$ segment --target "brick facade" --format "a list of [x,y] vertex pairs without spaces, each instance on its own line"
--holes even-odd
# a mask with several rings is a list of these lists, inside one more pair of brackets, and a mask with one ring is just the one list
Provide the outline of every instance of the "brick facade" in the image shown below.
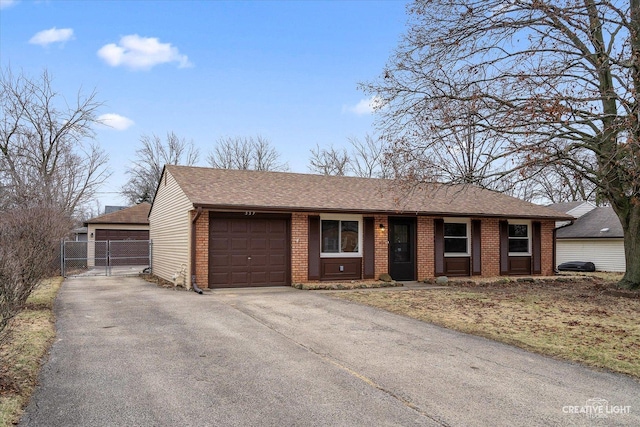
[[[291,213],[291,243],[291,283],[308,282],[308,272],[309,216],[314,213]],[[435,271],[434,240],[434,217],[418,216],[416,233],[417,257],[417,279],[422,280],[434,277]],[[499,220],[495,218],[481,218],[481,248],[482,270],[481,277],[500,276],[500,253]],[[201,288],[208,288],[208,267],[209,215],[208,211],[203,211],[196,221],[196,281]],[[374,215],[375,275],[376,280],[381,274],[389,272],[389,256],[388,251],[389,225],[388,216],[384,215]],[[553,220],[541,221],[541,233],[542,275],[553,275],[554,270],[553,249],[553,231],[555,224]],[[190,218],[194,218],[196,213],[193,211]],[[380,229],[380,223],[385,227]]]
[[555,227],[555,221],[545,220],[547,221],[541,221],[541,255],[542,269],[541,274],[544,275],[549,276],[554,274],[554,252],[555,254],[554,248],[553,231]]
[[481,221],[481,249],[482,271],[481,276],[487,277],[498,276],[500,275],[500,247],[499,220],[496,218],[483,218]]
[[[389,237],[388,231],[389,233],[388,216],[374,216],[374,230],[375,234],[374,245],[375,269],[374,278],[378,279],[381,274],[389,273],[388,253]],[[382,223],[383,228],[378,227]]]
[[309,236],[308,213],[292,213],[291,224],[291,277],[292,283],[308,282],[308,240]]
[[416,240],[417,250],[417,279],[421,280],[428,278],[434,277],[435,268],[434,247],[434,225],[433,218],[421,216],[417,220],[417,236]]
[[[195,259],[196,263],[195,272],[197,285],[201,288],[208,288],[208,277],[209,253],[208,249],[209,243],[209,211],[202,211],[196,222],[195,233],[196,231],[196,247]],[[195,216],[196,212],[192,210],[191,215],[192,221]]]

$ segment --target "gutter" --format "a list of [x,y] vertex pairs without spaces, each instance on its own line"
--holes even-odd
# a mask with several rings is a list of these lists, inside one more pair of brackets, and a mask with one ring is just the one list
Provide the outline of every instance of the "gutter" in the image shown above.
[[192,221],[191,228],[192,226],[191,241],[191,261],[190,259],[192,276],[191,277],[191,286],[193,291],[201,295],[204,293],[197,285],[196,280],[195,270],[196,266],[196,222],[202,213],[202,207],[198,207],[195,215]]
[[410,216],[451,217],[492,218],[519,219],[565,221],[574,220],[575,218],[565,214],[551,215],[509,214],[473,213],[474,212],[426,211],[390,210],[364,209],[336,208],[304,207],[268,206],[242,205],[220,205],[201,203],[193,203],[193,206],[199,209],[203,208],[211,211],[220,212],[231,212],[236,213],[240,212],[275,213],[311,212],[316,213],[343,213],[369,215]]

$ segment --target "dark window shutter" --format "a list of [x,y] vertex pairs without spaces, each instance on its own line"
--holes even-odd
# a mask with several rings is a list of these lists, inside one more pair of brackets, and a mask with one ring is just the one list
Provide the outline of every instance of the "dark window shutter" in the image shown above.
[[499,221],[499,230],[500,252],[500,275],[507,275],[509,272],[509,249],[508,226],[508,221]]
[[363,226],[364,230],[363,241],[364,245],[363,250],[363,277],[366,279],[375,278],[375,226],[373,217],[365,217],[363,220]]
[[471,220],[471,232],[472,244],[471,248],[472,266],[472,275],[482,275],[481,243],[481,220]]
[[553,229],[552,242],[553,242],[552,249],[552,266],[555,272],[557,265],[557,250],[556,243],[557,245],[556,235],[557,229],[555,228]]
[[535,220],[532,224],[532,274],[541,274],[542,271],[541,266],[541,222]]
[[434,219],[434,236],[435,276],[441,276],[445,274],[444,267],[444,219]]
[[308,243],[308,280],[320,280],[320,216],[309,216],[308,219],[309,226]]

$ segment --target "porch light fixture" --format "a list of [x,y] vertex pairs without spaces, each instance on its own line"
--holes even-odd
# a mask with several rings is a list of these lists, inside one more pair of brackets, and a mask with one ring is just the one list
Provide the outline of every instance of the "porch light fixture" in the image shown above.
[[385,228],[384,224],[380,223],[379,225],[379,229],[382,230],[386,229]]

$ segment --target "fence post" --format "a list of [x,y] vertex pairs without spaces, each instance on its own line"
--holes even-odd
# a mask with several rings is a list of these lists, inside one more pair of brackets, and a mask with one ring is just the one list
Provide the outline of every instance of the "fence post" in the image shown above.
[[152,248],[153,244],[151,238],[149,241],[149,274],[153,274],[153,265]]
[[65,255],[64,248],[65,250],[64,238],[62,238],[60,244],[60,267],[61,275],[62,277],[66,277],[65,270]]
[[106,249],[105,268],[105,275],[108,276],[110,275],[110,240],[108,240],[104,243],[106,243]]

